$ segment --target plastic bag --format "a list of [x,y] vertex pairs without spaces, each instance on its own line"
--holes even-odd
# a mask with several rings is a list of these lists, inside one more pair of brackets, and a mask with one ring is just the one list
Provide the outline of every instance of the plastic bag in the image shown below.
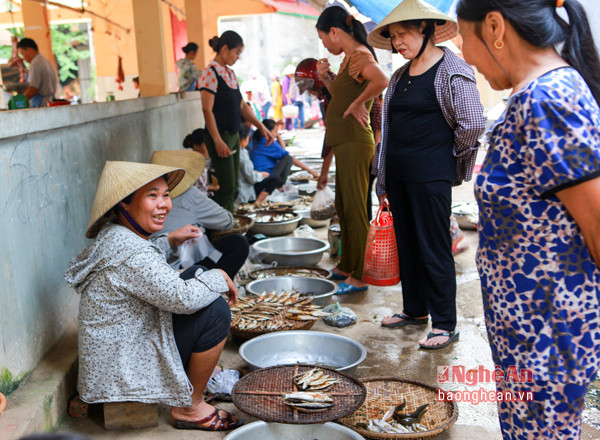
[[239,371],[235,370],[228,369],[224,369],[218,374],[210,378],[207,384],[207,390],[210,394],[227,395],[231,395],[232,390],[235,384],[239,381],[240,377]]
[[198,245],[198,239],[188,239],[182,244],[178,247],[178,251],[182,268],[186,268],[194,265],[197,261],[201,261],[203,259],[201,253],[200,247]]
[[314,229],[309,226],[310,225],[305,224],[298,227],[298,228],[294,230],[294,237],[307,238],[316,238],[316,235]]
[[334,303],[324,308],[323,311],[326,312],[331,313],[330,315],[325,317],[324,320],[325,324],[336,327],[346,327],[355,324],[357,321],[357,316],[355,312],[351,309],[347,307],[343,307],[338,303]]
[[312,219],[317,220],[326,220],[332,218],[336,214],[335,205],[335,195],[328,186],[321,190],[317,190],[315,197],[311,206],[311,210],[310,215]]

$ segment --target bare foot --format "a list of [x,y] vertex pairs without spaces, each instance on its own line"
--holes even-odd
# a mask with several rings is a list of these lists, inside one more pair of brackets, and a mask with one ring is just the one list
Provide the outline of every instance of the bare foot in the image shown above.
[[[426,335],[425,338],[421,339],[419,342],[420,345],[427,346],[434,346],[443,344],[448,341],[449,337],[447,336],[437,336],[429,339],[428,340]],[[448,331],[444,330],[433,328],[431,332],[432,333],[436,334],[437,333],[443,333]]]
[[170,414],[171,412],[171,416],[174,420],[187,421],[195,421],[200,420],[207,417],[215,411],[215,407],[209,404],[203,400],[193,404],[189,407],[171,407]]
[[331,271],[336,274],[339,275],[346,277],[350,277],[350,273],[342,271],[336,267],[334,267]]
[[351,276],[348,276],[348,277],[344,282],[354,287],[361,288],[366,287],[369,285],[368,284],[363,282],[362,280],[355,278]]
[[[387,316],[382,319],[382,324],[389,325],[389,324],[393,324],[404,321],[407,319],[400,318],[397,316]],[[405,315],[403,315],[410,319],[427,319],[428,315],[423,316],[419,317],[409,317]],[[402,315],[404,314],[400,313],[398,314]]]

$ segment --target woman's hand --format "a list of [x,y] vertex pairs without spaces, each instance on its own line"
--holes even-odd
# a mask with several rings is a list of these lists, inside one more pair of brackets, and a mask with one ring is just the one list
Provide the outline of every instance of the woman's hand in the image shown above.
[[263,125],[265,124],[260,123],[259,128],[259,129],[261,133],[265,138],[267,142],[266,141],[266,145],[270,145],[271,143],[275,141],[275,138],[271,132]]
[[357,120],[362,127],[366,127],[369,122],[369,113],[366,108],[364,104],[358,104],[355,100],[346,110],[343,115],[344,118],[351,115]]
[[327,58],[321,58],[317,63],[317,71],[322,80],[325,79],[329,79],[328,73],[330,70],[330,64]]
[[236,288],[234,283],[226,272],[221,269],[216,269],[221,272],[226,282],[229,289],[227,293],[228,299],[229,297],[228,303],[230,306],[234,304],[238,301],[238,293],[237,288]]
[[202,235],[202,231],[200,227],[189,224],[185,226],[168,233],[167,237],[170,245],[173,248],[178,246],[182,244],[189,239],[193,239],[198,238]]
[[326,173],[321,173],[318,177],[317,184],[317,188],[320,190],[324,189],[327,185],[328,181],[328,172],[324,172]]
[[215,140],[215,149],[219,157],[226,158],[230,156],[231,152],[229,148],[225,142],[221,139],[219,140]]

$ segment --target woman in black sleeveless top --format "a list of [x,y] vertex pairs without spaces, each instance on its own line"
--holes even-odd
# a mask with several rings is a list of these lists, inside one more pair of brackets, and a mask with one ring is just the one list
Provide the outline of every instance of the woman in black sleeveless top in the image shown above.
[[251,109],[242,98],[235,74],[228,66],[232,66],[238,59],[244,47],[242,38],[234,31],[226,31],[219,38],[215,36],[208,42],[216,53],[215,57],[203,72],[199,80],[199,87],[201,91],[202,107],[206,126],[205,143],[211,159],[219,184],[219,190],[215,193],[214,200],[223,207],[233,212],[238,185],[239,161],[239,130],[242,117],[257,127],[267,139],[269,144],[273,141],[273,136],[255,116]]

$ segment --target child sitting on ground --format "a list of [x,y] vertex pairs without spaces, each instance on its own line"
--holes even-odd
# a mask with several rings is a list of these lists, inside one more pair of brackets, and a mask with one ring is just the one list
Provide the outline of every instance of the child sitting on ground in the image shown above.
[[240,170],[237,203],[248,203],[254,200],[257,205],[262,203],[270,193],[271,193],[277,188],[283,184],[278,177],[270,175],[267,171],[255,171],[254,166],[251,160],[247,149],[250,139],[250,129],[246,125],[242,124],[240,130]]

